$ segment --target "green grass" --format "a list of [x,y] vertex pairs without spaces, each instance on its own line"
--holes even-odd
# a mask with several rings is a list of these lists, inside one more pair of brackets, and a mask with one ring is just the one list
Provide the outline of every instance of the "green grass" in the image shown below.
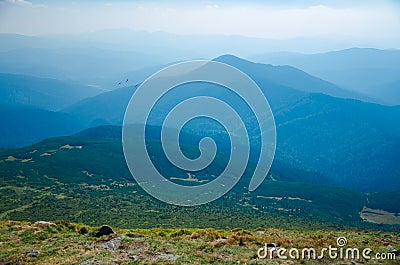
[[[313,247],[319,250],[330,245],[336,246],[336,237],[345,236],[348,240],[348,247],[357,247],[361,249],[368,247],[373,251],[371,256],[378,252],[386,253],[386,245],[391,244],[394,248],[400,249],[400,236],[398,232],[376,232],[357,230],[317,230],[313,231],[274,229],[270,228],[253,230],[234,229],[228,230],[187,228],[183,229],[115,229],[116,234],[99,238],[93,236],[98,228],[84,225],[64,222],[58,222],[50,226],[42,226],[27,222],[5,221],[0,223],[0,263],[17,264],[79,264],[87,260],[94,260],[102,264],[246,264],[350,264],[352,260],[331,260],[327,255],[324,259],[313,262],[306,260],[280,260],[276,258],[272,261],[268,259],[259,259],[256,251],[266,243],[275,243],[279,246],[289,249],[293,247],[300,248]],[[370,264],[398,264],[396,260],[381,261],[360,259],[355,262]],[[122,239],[117,249],[110,250],[104,249],[103,244],[110,241]],[[27,251],[40,251],[39,257],[30,257],[23,253]],[[167,255],[177,255],[174,261],[163,258]],[[86,228],[88,233],[82,233],[82,227]]]

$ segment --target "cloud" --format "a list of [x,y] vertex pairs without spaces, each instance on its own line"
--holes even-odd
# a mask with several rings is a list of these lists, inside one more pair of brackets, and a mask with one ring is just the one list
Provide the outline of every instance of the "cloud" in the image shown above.
[[220,6],[216,4],[212,4],[214,5],[206,5],[207,8],[219,8]]
[[34,5],[30,2],[25,0],[4,0],[6,1],[2,1],[10,4],[14,4],[22,6],[30,6]]
[[37,4],[29,1],[23,0],[0,0],[0,5],[11,7],[18,8],[18,7],[23,8],[47,8],[49,7],[45,4]]

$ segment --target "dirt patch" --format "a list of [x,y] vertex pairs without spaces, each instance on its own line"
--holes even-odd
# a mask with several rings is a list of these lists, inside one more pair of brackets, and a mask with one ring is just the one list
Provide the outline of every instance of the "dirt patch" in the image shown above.
[[283,199],[283,197],[279,197],[265,196],[258,195],[257,198],[271,199],[279,201]]
[[396,214],[381,210],[369,208],[364,206],[363,210],[360,213],[360,217],[365,221],[373,223],[382,224],[400,224],[400,214],[398,217]]
[[309,200],[297,197],[287,197],[287,199],[292,200],[296,200],[308,202],[312,202],[312,200]]
[[7,161],[11,162],[21,160],[19,159],[18,159],[12,156],[8,156],[7,159],[4,160]]
[[67,144],[65,145],[60,147],[60,149],[81,149],[84,147],[82,146],[78,146],[80,145],[76,146],[73,146],[69,144]]
[[46,152],[39,155],[42,157],[47,156],[50,156],[54,154],[55,153],[50,153]]
[[188,178],[182,178],[174,177],[170,177],[171,180],[177,180],[190,182],[194,182],[201,183],[209,181],[207,180],[202,180],[195,178],[194,179],[195,175],[194,174],[188,173],[187,172]]
[[87,171],[82,171],[83,174],[89,177],[93,177],[94,174],[90,173]]

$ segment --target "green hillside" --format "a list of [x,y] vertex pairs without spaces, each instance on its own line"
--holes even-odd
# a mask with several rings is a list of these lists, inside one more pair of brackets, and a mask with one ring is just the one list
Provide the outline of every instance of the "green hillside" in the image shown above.
[[[178,227],[211,227],[229,229],[237,227],[247,228],[268,227],[279,227],[309,229],[327,228],[340,229],[348,227],[390,229],[390,226],[370,224],[361,220],[359,213],[366,203],[365,198],[357,192],[341,188],[295,182],[276,181],[275,177],[282,174],[277,170],[273,170],[261,187],[255,192],[249,193],[246,188],[253,165],[249,165],[244,176],[234,189],[223,197],[209,204],[195,207],[180,207],[166,204],[149,196],[135,183],[128,170],[123,156],[121,142],[117,137],[118,127],[100,127],[71,137],[62,137],[49,139],[29,147],[14,150],[2,151],[0,155],[0,193],[2,200],[0,211],[0,220],[62,220],[85,223],[91,225],[99,225],[106,223],[123,228]],[[164,175],[174,181],[183,185],[195,185],[194,181],[186,181],[188,175],[168,165],[157,141],[148,141],[148,148],[157,161]],[[209,167],[192,176],[196,179],[209,182],[219,170],[223,169],[227,157],[218,153],[216,161]],[[198,150],[189,146],[184,146],[184,152],[195,155]]]

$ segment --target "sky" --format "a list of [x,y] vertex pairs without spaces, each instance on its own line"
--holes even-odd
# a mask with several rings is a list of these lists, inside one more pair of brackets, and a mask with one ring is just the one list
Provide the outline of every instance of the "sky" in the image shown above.
[[154,32],[159,31],[185,35],[238,35],[261,38],[286,39],[301,37],[312,37],[337,36],[343,38],[374,39],[392,39],[400,40],[400,1],[346,1],[342,0],[332,1],[318,1],[312,0],[286,1],[162,1],[53,1],[0,0],[0,33],[15,33],[27,35],[72,34],[107,29],[121,28]]

